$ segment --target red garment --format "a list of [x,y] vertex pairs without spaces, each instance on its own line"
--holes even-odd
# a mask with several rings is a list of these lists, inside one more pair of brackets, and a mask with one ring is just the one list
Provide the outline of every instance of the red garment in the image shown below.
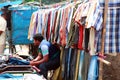
[[51,11],[48,16],[48,20],[47,29],[46,35],[46,39],[49,40],[50,36],[50,25],[51,15]]
[[51,34],[52,38],[52,42],[54,40],[55,32],[55,27],[57,18],[58,12],[56,10],[55,14],[55,18],[54,23],[52,27]]
[[68,18],[68,8],[67,8],[63,10],[62,16],[62,20],[61,23],[62,21],[60,28],[60,44],[63,46],[65,46],[67,42],[66,41],[66,29]]
[[79,24],[79,35],[78,44],[78,48],[81,50],[83,50],[83,39],[84,31],[84,27],[83,26]]

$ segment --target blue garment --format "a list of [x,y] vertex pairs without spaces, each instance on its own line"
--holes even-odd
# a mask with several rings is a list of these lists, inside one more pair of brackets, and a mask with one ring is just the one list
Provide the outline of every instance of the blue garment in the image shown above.
[[99,65],[98,61],[98,57],[96,56],[92,56],[91,59],[89,68],[88,73],[88,79],[86,80],[98,80],[99,72],[99,68],[98,65],[99,67],[98,63]]
[[84,56],[84,52],[83,49],[80,53],[80,57],[79,68],[78,80],[82,80],[83,79],[82,76],[83,78],[82,73],[83,66],[84,58],[85,54]]
[[23,60],[13,57],[12,57],[10,58],[9,59],[9,64],[18,65],[29,65],[31,63],[29,61]]
[[70,67],[71,61],[70,63],[71,59],[71,55],[72,57],[71,53],[72,49],[70,47],[68,55],[68,62],[67,67],[68,65],[67,71],[68,75],[67,73],[67,77],[71,76],[70,75]]
[[77,53],[77,49],[71,48],[65,48],[64,56],[66,57],[64,59],[65,61],[63,65],[64,71],[63,75],[64,73],[64,75],[63,79],[66,80],[73,80],[75,76],[76,66]]
[[92,26],[98,31],[102,29],[103,17],[102,18],[103,15],[101,11],[100,5],[99,2],[97,2],[96,7],[96,8],[93,15],[95,15],[93,17]]
[[64,54],[65,58],[64,69],[64,80],[70,80],[70,71],[71,73],[70,69],[71,59],[71,50],[73,49],[69,48],[65,48],[65,54],[64,52],[65,56]]

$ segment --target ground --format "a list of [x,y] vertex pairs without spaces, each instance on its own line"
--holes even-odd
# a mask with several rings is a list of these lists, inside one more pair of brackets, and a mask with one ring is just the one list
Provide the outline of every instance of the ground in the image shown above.
[[119,54],[116,56],[107,55],[106,60],[107,60],[112,63],[111,64],[110,66],[109,66],[105,64],[103,66],[103,80],[120,80],[120,54]]

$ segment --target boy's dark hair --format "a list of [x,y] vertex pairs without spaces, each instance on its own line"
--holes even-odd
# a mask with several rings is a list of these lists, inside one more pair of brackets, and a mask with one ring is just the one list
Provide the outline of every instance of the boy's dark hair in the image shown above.
[[35,34],[33,38],[33,39],[37,40],[41,42],[44,38],[42,35],[43,34],[37,33],[39,34]]

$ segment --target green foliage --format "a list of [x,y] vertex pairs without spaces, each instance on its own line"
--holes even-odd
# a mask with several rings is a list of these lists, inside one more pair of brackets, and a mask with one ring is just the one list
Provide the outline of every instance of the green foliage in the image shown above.
[[35,0],[24,0],[24,2],[33,2]]
[[42,0],[40,1],[44,4],[51,4],[61,2],[61,0]]
[[[43,4],[48,4],[46,5],[50,4],[59,3],[57,2],[66,1],[64,0],[41,0],[42,5]],[[40,0],[36,0],[34,1],[40,2]]]

